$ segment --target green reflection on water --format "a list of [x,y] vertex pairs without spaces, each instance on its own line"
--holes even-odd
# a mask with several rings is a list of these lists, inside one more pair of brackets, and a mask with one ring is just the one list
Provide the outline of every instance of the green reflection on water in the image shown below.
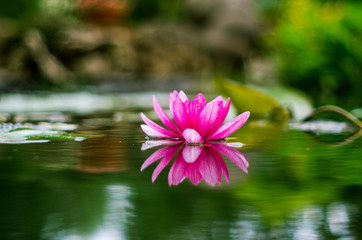
[[357,239],[362,237],[359,225],[362,221],[362,183],[361,142],[360,138],[341,146],[332,146],[316,141],[304,132],[246,127],[240,130],[233,141],[241,141],[246,145],[240,150],[248,158],[250,165],[248,174],[244,174],[240,169],[226,161],[230,172],[230,183],[212,188],[205,184],[194,186],[187,181],[176,187],[168,187],[167,174],[169,166],[160,174],[155,183],[151,183],[152,168],[139,172],[142,162],[155,150],[139,151],[144,140],[138,124],[121,122],[113,127],[99,129],[86,127],[78,131],[99,136],[79,142],[75,141],[20,145],[0,145],[0,239],[256,239],[306,239],[306,237],[327,239],[345,236]]

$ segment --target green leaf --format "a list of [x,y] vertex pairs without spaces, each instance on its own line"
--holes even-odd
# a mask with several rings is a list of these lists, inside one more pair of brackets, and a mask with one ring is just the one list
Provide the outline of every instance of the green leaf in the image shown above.
[[306,95],[298,90],[286,87],[280,86],[275,86],[270,88],[266,89],[266,93],[270,96],[277,100],[277,101],[283,108],[287,108],[291,114],[291,117],[295,120],[301,120],[308,116],[313,110],[312,100]]
[[265,119],[274,122],[286,122],[289,117],[289,111],[285,108],[280,105],[275,99],[264,93],[260,91],[246,86],[238,83],[227,80],[221,77],[217,77],[214,82],[217,89],[224,95],[230,97],[232,102],[234,106],[238,112],[251,111],[250,119]]
[[14,143],[18,144],[29,143],[41,142],[56,141],[79,141],[84,140],[84,138],[76,136],[70,133],[64,131],[60,131],[52,129],[44,129],[44,125],[36,125],[28,124],[16,126],[14,127],[11,123],[10,125],[6,124],[2,124],[0,127],[0,143]]

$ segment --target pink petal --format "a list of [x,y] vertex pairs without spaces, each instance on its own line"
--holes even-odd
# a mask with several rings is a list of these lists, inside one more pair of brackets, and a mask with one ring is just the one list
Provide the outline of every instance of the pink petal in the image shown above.
[[[221,174],[219,174],[218,183],[221,183],[222,181],[222,174],[224,174],[226,182],[229,183],[229,177],[228,170],[227,168],[224,160],[220,153],[218,152],[216,148],[213,147],[216,145],[211,145],[210,147],[209,145],[209,150],[212,155],[214,158],[217,165],[221,172]],[[219,144],[217,145],[221,145],[223,144]]]
[[229,175],[227,167],[224,160],[220,154],[215,154],[217,162],[218,162],[221,169],[224,175],[226,182],[229,183]]
[[230,99],[229,97],[226,101],[225,106],[224,106],[220,115],[216,122],[215,122],[213,127],[208,136],[211,136],[221,127],[225,120],[229,111],[230,107]]
[[202,146],[189,146],[187,145],[183,148],[182,153],[184,159],[187,163],[191,163],[195,162],[201,153],[203,148]]
[[229,111],[231,102],[230,98],[227,98],[227,99],[223,108],[223,112],[224,111],[223,113],[224,121]]
[[178,98],[179,98],[177,91],[174,91],[170,93],[169,100],[169,107],[172,117],[174,113],[174,101]]
[[210,140],[223,139],[227,137],[236,131],[245,124],[245,123],[249,117],[250,113],[250,112],[247,111],[234,118],[234,119],[225,124],[216,132],[210,137],[207,138],[207,140]]
[[184,104],[186,111],[189,112],[190,105],[191,103],[187,96],[186,95],[183,91],[180,91],[178,94],[178,95],[180,99]]
[[171,136],[163,134],[155,130],[147,125],[143,124],[142,123],[141,127],[144,132],[147,135],[151,137],[164,138],[168,138]]
[[221,145],[221,144],[219,145],[215,145],[215,148],[223,154],[229,158],[240,168],[245,172],[247,173],[249,164],[245,156],[235,149],[226,145]]
[[209,185],[214,186],[218,183],[220,178],[222,178],[222,172],[221,170],[216,163],[215,159],[210,151],[206,148],[204,148],[204,150],[201,154],[199,158],[199,169],[200,173],[203,178]]
[[187,95],[181,90],[179,93],[179,97],[181,100],[181,101],[185,103],[188,99]]
[[198,132],[203,138],[206,138],[207,136],[213,128],[215,123],[217,122],[223,109],[222,107],[223,103],[222,101],[212,101],[207,104],[203,109],[200,115],[197,123],[197,127],[195,128]]
[[186,177],[188,177],[192,184],[197,185],[202,181],[202,177],[199,171],[199,165],[197,160],[196,162],[195,162],[188,164],[187,173],[186,172]]
[[173,117],[175,121],[177,126],[179,127],[181,131],[185,130],[185,129],[190,127],[190,121],[187,112],[187,110],[184,105],[180,99],[181,98],[176,98],[173,103]]
[[166,129],[155,123],[144,115],[145,114],[141,113],[141,117],[144,122],[150,127],[156,131],[162,134],[166,135],[170,137],[179,137],[179,135],[173,132]]
[[178,150],[180,146],[176,145],[171,145],[173,146],[169,146],[159,149],[152,154],[149,158],[147,158],[141,167],[141,171],[142,171],[151,164],[163,157],[170,155],[172,155]]
[[156,97],[154,95],[153,97],[153,106],[156,113],[160,119],[162,123],[172,131],[176,133],[180,136],[181,136],[181,132],[180,131],[175,125],[169,117],[165,112],[164,110],[159,103]]
[[166,155],[165,156],[158,165],[153,172],[152,177],[152,182],[154,182],[158,176],[162,171],[169,163],[178,149],[178,147],[174,149],[173,149]]
[[201,112],[206,105],[206,101],[204,97],[200,92],[191,103],[189,110],[189,116],[191,123],[192,127],[196,127],[198,120],[199,117]]
[[191,102],[188,100],[187,99],[184,103],[185,108],[187,113],[189,113],[190,109]]
[[185,142],[184,141],[184,140],[166,139],[162,140],[149,140],[142,144],[141,149],[143,151],[147,150],[148,149],[160,146],[174,145]]
[[189,128],[188,128],[184,130],[182,134],[186,142],[191,143],[199,143],[203,142],[203,139],[200,135],[196,130]]
[[184,160],[181,153],[176,158],[174,163],[171,168],[169,172],[168,179],[169,185],[177,185],[182,182],[185,178],[188,165]]

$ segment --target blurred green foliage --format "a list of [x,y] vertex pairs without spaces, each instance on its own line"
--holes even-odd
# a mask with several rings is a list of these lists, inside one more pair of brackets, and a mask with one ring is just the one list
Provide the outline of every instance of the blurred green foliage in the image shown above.
[[24,18],[35,14],[39,11],[39,0],[31,0],[33,1],[25,0],[12,0],[10,5],[8,1],[4,0],[0,0],[0,16],[3,16],[16,19],[20,18]]
[[158,18],[166,20],[176,21],[181,19],[183,15],[183,2],[179,0],[174,1],[162,0],[139,0],[130,2],[132,10],[130,18],[134,21],[141,21]]
[[282,13],[270,21],[277,23],[272,34],[266,37],[267,44],[278,64],[279,75],[284,84],[301,89],[311,95],[318,105],[329,104],[334,104],[351,109],[362,105],[362,94],[361,82],[362,76],[362,17],[361,13],[362,5],[361,1],[323,1],[301,0],[288,0],[282,5],[266,7],[268,13]]

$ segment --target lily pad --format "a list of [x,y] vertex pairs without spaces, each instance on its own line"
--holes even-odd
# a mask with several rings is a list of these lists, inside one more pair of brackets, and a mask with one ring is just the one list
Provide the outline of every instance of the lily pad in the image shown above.
[[316,109],[306,118],[303,121],[295,123],[290,123],[288,128],[301,130],[309,133],[315,136],[316,139],[320,141],[325,142],[336,144],[344,144],[352,141],[360,137],[362,133],[362,122],[352,114],[343,109],[336,106],[331,105],[329,106],[322,106]]
[[33,143],[39,143],[51,141],[80,141],[85,139],[79,136],[75,136],[68,132],[51,129],[49,127],[44,129],[44,125],[23,124],[19,124],[3,123],[0,127],[0,143],[14,144]]

